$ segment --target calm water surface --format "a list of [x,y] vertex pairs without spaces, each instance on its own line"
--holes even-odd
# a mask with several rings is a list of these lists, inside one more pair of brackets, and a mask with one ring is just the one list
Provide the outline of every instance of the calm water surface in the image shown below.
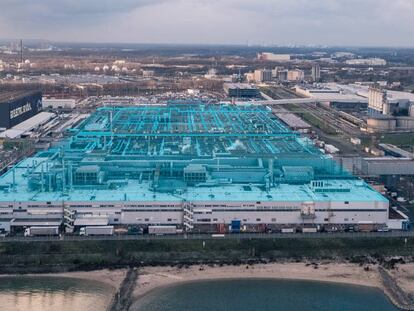
[[21,276],[17,277],[0,277],[0,311],[7,311],[101,311],[105,310],[111,300],[112,292],[112,288],[102,283],[80,279],[65,278],[59,277],[42,277]]
[[150,293],[137,301],[132,307],[132,311],[239,311],[295,311],[299,310],[304,311],[308,310],[327,311],[393,311],[397,310],[386,298],[380,290],[366,287],[318,282],[257,279],[258,280],[236,280],[202,281],[161,288]]

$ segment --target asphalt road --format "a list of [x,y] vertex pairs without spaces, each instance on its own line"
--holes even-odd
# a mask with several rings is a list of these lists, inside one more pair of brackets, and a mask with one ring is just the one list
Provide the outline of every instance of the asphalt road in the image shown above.
[[102,236],[58,236],[21,237],[20,236],[6,237],[0,238],[0,243],[5,242],[32,242],[55,241],[89,241],[94,240],[98,241],[105,240],[181,240],[191,239],[193,240],[226,239],[284,239],[319,238],[325,238],[329,239],[338,238],[410,238],[414,237],[414,231],[393,231],[389,232],[371,232],[367,233],[361,232],[348,232],[326,233],[273,233],[269,234],[261,233],[251,233],[227,234],[223,237],[219,237],[209,234],[193,234],[161,235],[124,235]]

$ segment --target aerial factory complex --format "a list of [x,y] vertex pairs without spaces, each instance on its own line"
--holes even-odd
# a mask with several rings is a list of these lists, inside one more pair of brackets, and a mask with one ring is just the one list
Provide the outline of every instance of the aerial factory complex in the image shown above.
[[0,178],[1,225],[9,224],[13,230],[32,225],[62,225],[67,232],[77,232],[80,227],[93,225],[136,226],[144,231],[150,226],[170,226],[186,232],[259,232],[345,230],[358,226],[371,226],[373,231],[385,228],[389,223],[389,202],[362,180],[347,173],[328,155],[323,154],[307,139],[292,131],[265,106],[250,104],[207,104],[199,102],[172,102],[167,104],[100,108],[87,119],[70,130],[71,136],[60,144],[21,161]]

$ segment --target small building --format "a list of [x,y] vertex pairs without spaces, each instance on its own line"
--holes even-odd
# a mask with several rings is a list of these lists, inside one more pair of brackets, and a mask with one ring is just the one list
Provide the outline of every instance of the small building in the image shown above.
[[65,99],[47,98],[43,98],[42,102],[42,106],[45,108],[62,109],[74,109],[76,106],[76,100],[74,99]]
[[295,69],[293,70],[289,70],[287,74],[287,80],[290,81],[303,81],[305,77],[304,72],[304,71],[299,69]]
[[313,127],[296,115],[283,108],[279,108],[277,109],[273,109],[273,113],[291,129],[298,132],[303,133],[309,133]]
[[258,97],[260,93],[259,94],[259,90],[255,87],[249,84],[245,83],[225,83],[224,86],[224,90],[229,97],[244,98],[251,98]]
[[254,80],[257,82],[264,82],[271,81],[272,79],[272,70],[264,69],[258,69],[254,71]]
[[388,229],[393,230],[408,230],[410,222],[408,217],[403,213],[399,211],[395,208],[391,207],[390,209],[389,207],[389,218],[387,222],[387,225]]
[[10,222],[10,231],[13,232],[19,232],[23,231],[24,228],[33,227],[57,227],[61,226],[63,222],[63,218],[36,218],[30,217],[29,214],[27,218],[20,218],[12,219]]

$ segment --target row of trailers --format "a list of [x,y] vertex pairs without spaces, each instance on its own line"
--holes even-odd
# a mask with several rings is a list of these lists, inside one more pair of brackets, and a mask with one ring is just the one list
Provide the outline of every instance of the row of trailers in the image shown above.
[[[389,228],[378,228],[373,222],[361,222],[355,225],[351,225],[344,228],[338,226],[332,225],[328,227],[312,226],[286,226],[277,230],[273,230],[265,225],[262,226],[253,232],[247,231],[240,221],[236,220],[229,225],[219,225],[217,231],[207,232],[197,232],[200,233],[210,233],[219,236],[224,236],[225,234],[244,233],[306,233],[329,232],[380,232],[389,231]],[[102,236],[125,235],[155,235],[159,236],[166,235],[179,235],[184,233],[183,229],[170,225],[157,225],[144,227],[134,226],[119,226],[108,225],[104,226],[85,226],[79,228],[70,235],[87,236]],[[25,237],[42,236],[60,236],[65,233],[62,226],[32,226],[24,228],[23,233]],[[403,229],[408,230],[408,226]],[[4,232],[3,234],[8,234]]]
[[[79,230],[74,234],[81,236],[101,236],[124,235],[128,234],[131,235],[147,234],[154,235],[166,235],[173,234],[182,233],[182,230],[176,228],[176,226],[149,226],[145,229],[140,228],[131,226],[126,228],[124,227],[116,227],[108,225],[109,226],[90,226],[80,227]],[[24,237],[43,236],[61,236],[62,231],[60,226],[33,226],[25,228],[24,233]]]

